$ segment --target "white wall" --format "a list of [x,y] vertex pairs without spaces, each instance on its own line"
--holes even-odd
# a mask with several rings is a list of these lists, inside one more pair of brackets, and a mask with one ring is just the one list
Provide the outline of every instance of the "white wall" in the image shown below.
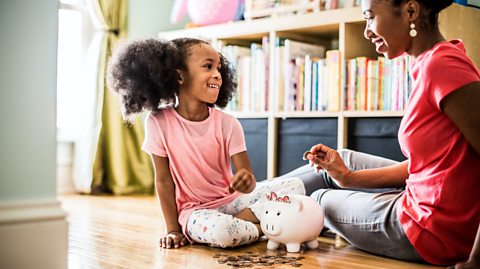
[[158,32],[163,31],[177,29],[183,29],[186,23],[189,22],[188,13],[179,23],[174,25],[170,24],[170,15],[174,0],[136,0],[132,1],[129,1],[128,35],[130,39],[137,38],[156,37]]
[[64,214],[56,200],[56,76],[58,0],[0,0],[0,150],[0,268],[66,268],[67,260],[67,225]]
[[4,201],[55,197],[55,153],[56,141],[55,130],[56,88],[57,6],[57,0],[39,1],[29,1],[25,0],[15,1],[1,0],[0,12],[0,36],[2,40],[0,47],[0,148],[0,202]]

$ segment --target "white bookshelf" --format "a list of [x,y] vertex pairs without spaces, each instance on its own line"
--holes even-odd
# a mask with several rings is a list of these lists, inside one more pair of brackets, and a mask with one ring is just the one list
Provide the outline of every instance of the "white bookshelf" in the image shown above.
[[349,8],[323,11],[316,13],[311,13],[282,17],[254,19],[256,20],[240,21],[213,25],[201,27],[161,32],[158,35],[159,38],[168,39],[172,39],[180,37],[190,37],[208,39],[241,39],[250,40],[258,38],[271,32],[293,31],[303,33],[317,33],[319,32],[332,34],[338,31],[340,22],[360,22],[364,20],[360,7]]

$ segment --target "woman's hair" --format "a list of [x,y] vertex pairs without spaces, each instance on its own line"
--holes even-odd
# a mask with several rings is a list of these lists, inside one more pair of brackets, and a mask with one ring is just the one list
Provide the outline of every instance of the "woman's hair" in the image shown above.
[[[181,38],[170,41],[165,41],[154,39],[135,40],[123,46],[119,45],[110,58],[107,69],[107,82],[110,89],[121,96],[122,114],[127,121],[135,114],[144,111],[158,111],[161,105],[167,105],[175,103],[176,97],[180,87],[178,70],[188,71],[186,62],[191,53],[192,46],[209,43],[198,39],[188,38]],[[226,58],[219,53],[220,57],[222,83],[217,100],[214,104],[207,104],[211,106],[215,105],[221,108],[225,107],[231,98],[237,87],[236,77],[234,71]]]
[[[452,4],[454,0],[416,0],[419,4],[425,8],[428,12],[427,14],[423,14],[427,16],[427,18],[426,16],[427,21],[423,23],[428,23],[429,28],[430,27],[437,27],[438,25],[438,15],[440,11],[446,8]],[[393,0],[393,5],[394,7],[398,7],[403,3],[408,1],[410,0]]]

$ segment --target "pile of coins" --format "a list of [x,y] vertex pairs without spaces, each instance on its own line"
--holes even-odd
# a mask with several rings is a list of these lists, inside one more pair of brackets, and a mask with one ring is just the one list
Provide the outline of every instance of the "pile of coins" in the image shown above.
[[304,256],[292,257],[294,256],[287,256],[287,252],[281,252],[275,255],[263,255],[257,254],[251,251],[249,251],[244,254],[235,256],[222,253],[217,253],[212,257],[218,259],[217,262],[220,264],[226,264],[226,265],[238,268],[254,267],[258,268],[267,267],[274,268],[274,265],[279,264],[286,265],[290,265],[294,267],[298,267],[302,266],[301,260],[305,258]]

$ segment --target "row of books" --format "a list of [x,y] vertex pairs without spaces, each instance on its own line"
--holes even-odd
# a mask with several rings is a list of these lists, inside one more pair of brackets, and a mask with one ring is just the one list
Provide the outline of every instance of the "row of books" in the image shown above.
[[324,47],[304,43],[288,39],[282,40],[281,39],[276,42],[274,57],[273,84],[273,111],[339,111],[340,77],[340,52],[336,50],[325,51]]
[[369,59],[366,57],[358,57],[353,59],[347,60],[346,67],[346,83],[345,87],[346,99],[345,106],[346,110],[360,110],[373,111],[377,110],[386,111],[403,111],[411,91],[411,81],[408,69],[410,59],[407,55],[390,60],[386,60],[383,56],[376,59]]
[[[236,94],[226,109],[233,111],[254,112],[274,111],[279,112],[302,111],[340,111],[340,78],[342,74],[340,50],[327,50],[322,46],[297,41],[283,38],[274,39],[274,50],[270,52],[270,40],[265,36],[260,43],[253,43],[248,47],[225,45],[221,43],[215,45],[230,61],[237,72],[238,86]],[[374,60],[363,57],[346,60],[344,73],[346,76],[344,105],[346,110],[369,110],[402,111],[410,92],[410,80],[408,72],[408,58],[404,57],[390,61],[380,57]]]
[[270,57],[269,52],[269,42],[268,37],[262,37],[262,44],[252,43],[249,48],[238,46],[224,46],[220,40],[213,46],[221,51],[224,56],[228,58],[233,67],[236,71],[238,84],[236,94],[229,103],[227,109],[233,111],[256,112],[269,111],[269,105],[269,61]]

